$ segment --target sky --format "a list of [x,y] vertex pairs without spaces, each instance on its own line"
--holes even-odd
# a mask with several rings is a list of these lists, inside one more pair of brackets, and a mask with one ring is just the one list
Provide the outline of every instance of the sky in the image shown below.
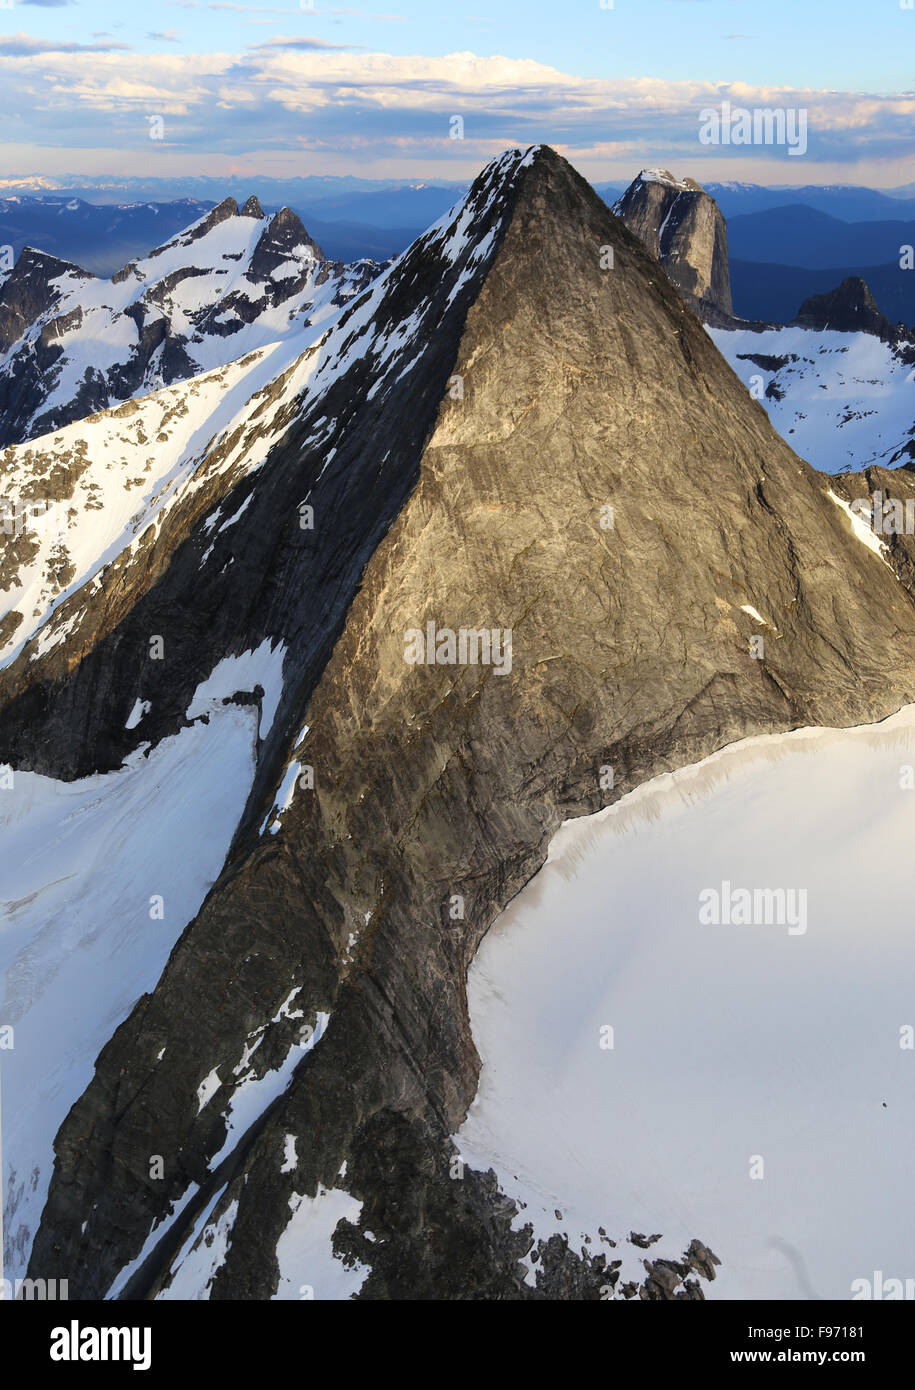
[[[681,176],[789,184],[839,182],[888,187],[915,182],[915,4],[910,0],[568,0],[369,0],[366,8],[335,6],[316,0],[270,4],[203,0],[149,0],[131,7],[121,0],[0,0],[0,179],[57,174],[175,176],[349,174],[367,178],[466,179],[506,146],[550,143],[592,179],[628,179],[646,165],[668,167]],[[723,104],[750,111],[761,108],[808,112],[804,151],[793,156],[786,145],[701,144],[700,112]]]

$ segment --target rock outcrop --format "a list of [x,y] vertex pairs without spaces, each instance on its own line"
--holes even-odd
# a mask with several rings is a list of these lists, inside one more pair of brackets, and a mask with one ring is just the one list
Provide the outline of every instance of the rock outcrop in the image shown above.
[[912,333],[902,324],[894,324],[880,311],[866,282],[861,277],[847,277],[835,290],[809,297],[801,306],[793,322],[794,326],[823,331],[854,332],[870,333],[888,343],[915,342]]
[[723,327],[733,318],[726,224],[716,202],[700,185],[690,178],[679,181],[667,170],[646,170],[641,172],[614,206],[613,210],[660,263],[686,300],[705,321]]

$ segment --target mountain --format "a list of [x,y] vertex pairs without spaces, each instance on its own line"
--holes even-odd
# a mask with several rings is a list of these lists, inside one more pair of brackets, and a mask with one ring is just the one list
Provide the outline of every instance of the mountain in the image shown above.
[[810,297],[801,306],[793,322],[798,326],[822,331],[857,332],[869,333],[887,342],[909,341],[905,328],[892,324],[879,309],[867,284],[861,277],[846,277],[837,288],[827,293]]
[[[129,261],[142,259],[152,247],[172,237],[215,206],[215,202],[186,199],[168,203],[96,204],[64,196],[14,197],[0,198],[0,246],[10,247],[17,258],[27,245],[74,263],[103,278],[109,277]],[[325,200],[309,192],[307,205],[294,200],[289,208],[305,221],[331,260],[389,259],[409,245],[431,220],[422,202],[423,190],[398,190],[397,197],[403,196],[403,216],[416,218],[407,227],[384,219],[379,223],[330,212],[330,201],[343,207],[345,199]],[[450,207],[458,195],[456,190],[432,189],[434,216]],[[354,205],[356,212],[370,213],[381,204]],[[280,203],[265,203],[266,212],[280,211]]]
[[767,211],[728,218],[728,235],[732,256],[746,261],[784,263],[813,269],[832,268],[858,263],[865,266],[874,264],[899,265],[901,246],[915,244],[915,221],[889,220],[847,223],[816,209],[799,205],[778,207]]
[[150,247],[169,239],[210,210],[215,202],[188,198],[170,202],[95,204],[76,197],[47,195],[35,197],[0,197],[0,244],[10,247],[17,258],[25,246],[37,247],[58,258],[76,263],[95,274],[107,277],[128,261],[146,253]]
[[855,472],[876,466],[889,470],[915,462],[915,427],[911,406],[915,337],[881,315],[864,281],[852,277],[832,292],[806,300],[792,325],[765,329],[709,329],[719,350],[766,409],[774,426],[799,454],[816,467],[829,474]]
[[[0,1016],[17,1030],[4,1060],[7,1273],[68,1279],[71,1298],[698,1299],[730,1266],[692,1225],[696,1194],[676,1192],[677,1230],[626,1228],[617,1160],[632,1125],[612,1106],[619,1085],[611,1069],[596,1093],[601,1149],[598,1206],[614,1219],[568,1220],[580,1173],[515,1167],[553,1216],[528,1219],[474,1119],[505,1072],[483,1073],[468,1008],[468,970],[482,942],[506,928],[504,912],[550,857],[562,823],[611,810],[653,778],[690,768],[738,740],[885,719],[915,693],[914,539],[881,543],[849,506],[871,477],[836,481],[814,471],[781,438],[654,258],[565,161],[547,147],[507,152],[485,169],[453,211],[326,320],[298,354],[292,339],[12,449],[2,456],[6,490],[20,506],[53,489],[59,526],[51,542],[28,525],[6,554],[4,589],[19,621],[7,629],[0,667],[0,758],[14,780],[1,802],[8,861]],[[527,1040],[511,1114],[540,1111],[545,1079],[581,1097],[571,1033],[618,1073],[637,1061],[662,1079],[672,1038],[686,1048],[706,1033],[701,1000],[667,995],[659,1013],[650,974],[629,1001],[646,1026],[605,1050],[600,1040],[612,1020],[566,988],[578,959],[577,911],[563,919],[553,1008]],[[584,957],[591,979],[617,978],[659,927],[642,903],[662,861],[640,862],[639,895],[615,899],[615,880],[600,880],[603,933],[590,935]],[[758,1075],[780,1090],[758,1049],[739,1072],[738,1196],[729,1209],[733,1264],[745,1264],[746,1154],[756,1154]],[[771,1183],[781,1205],[771,1218],[801,1265],[815,1229],[805,1183]],[[764,996],[783,1028],[806,1012],[796,956],[779,954]],[[667,1148],[719,1155],[716,1128],[698,1129],[672,1096]],[[587,1151],[582,1110],[549,1084],[549,1131]],[[850,1031],[886,1025],[881,1000],[855,993]],[[847,1106],[849,1125],[884,1137],[883,1111]],[[836,1232],[856,1190],[833,1190],[822,1220]],[[140,464],[153,460],[129,514],[123,493]],[[911,1110],[891,1130],[904,1156],[912,1139]],[[865,1237],[849,1253],[868,1270],[875,1256]],[[892,474],[894,485],[915,498],[915,474]],[[780,1065],[793,1075],[805,1068],[788,1046]]]
[[[846,275],[837,287],[829,271],[818,272],[829,289],[822,293],[805,296],[799,310],[790,296],[791,273],[777,280],[783,316],[791,326],[779,328],[776,315],[750,317],[749,309],[764,310],[773,302],[767,297],[754,300],[747,295],[745,277],[764,268],[735,262],[735,302],[744,319],[731,312],[728,230],[714,202],[691,179],[679,184],[665,171],[646,171],[637,179],[615,207],[618,214],[661,263],[685,300],[706,323],[719,350],[765,408],[782,436],[811,464],[831,474],[878,465],[892,469],[915,459],[915,431],[911,417],[911,370],[915,362],[915,335],[901,323],[892,323],[882,311],[864,278]],[[834,221],[804,208],[785,208],[772,215],[778,227],[783,213],[805,224]],[[793,272],[806,279],[812,272]]]
[[331,263],[289,208],[267,217],[254,197],[241,207],[230,197],[167,242],[104,280],[27,246],[0,287],[0,445],[26,440],[121,402],[226,363],[254,349],[284,338],[316,334],[327,315],[359,291],[378,271],[375,262]]
[[855,185],[766,187],[740,182],[711,182],[706,185],[707,191],[713,196],[727,219],[763,212],[792,205],[810,208],[846,223],[869,222],[902,218],[915,219],[915,201],[911,188],[894,190],[875,190]]
[[911,398],[912,371],[915,366],[915,334],[901,323],[893,323],[882,313],[865,279],[850,275],[824,293],[807,296],[787,327],[734,321],[710,326],[710,333],[722,353],[767,410],[776,429],[810,463],[827,473],[857,472],[868,467],[898,468],[915,461],[915,426],[912,421]]
[[785,323],[793,320],[801,303],[811,296],[832,290],[843,280],[853,276],[863,279],[869,286],[880,309],[893,322],[902,322],[915,329],[915,287],[912,272],[901,268],[898,264],[845,266],[837,269],[811,270],[795,266],[747,262],[731,257],[730,268],[735,312],[745,319]]
[[614,205],[613,211],[645,245],[667,272],[673,282],[702,318],[730,318],[733,312],[728,263],[728,243],[725,222],[714,200],[693,180],[677,181],[667,170],[644,170]]

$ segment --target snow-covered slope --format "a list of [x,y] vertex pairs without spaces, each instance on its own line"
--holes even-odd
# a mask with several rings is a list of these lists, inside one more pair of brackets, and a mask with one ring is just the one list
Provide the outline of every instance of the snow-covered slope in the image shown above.
[[138,750],[119,771],[66,783],[34,774],[0,769],[0,824],[4,863],[0,893],[0,1022],[13,1030],[13,1048],[2,1051],[6,1274],[10,1280],[22,1276],[44,1201],[53,1160],[52,1141],[63,1117],[91,1078],[95,1057],[142,993],[153,987],[175,943],[220,872],[253,776],[258,711],[213,699],[197,712],[198,722],[144,754]]
[[124,268],[109,280],[96,279],[77,267],[26,247],[0,292],[0,444],[31,438],[109,406],[222,365],[253,350],[314,328],[360,291],[377,272],[377,264],[366,260],[347,267],[328,261],[295,214],[286,208],[268,218],[253,198],[241,210],[229,198],[176,237]]
[[773,425],[799,455],[824,472],[858,471],[872,465],[894,468],[915,458],[915,379],[910,352],[868,332],[842,332],[793,326],[762,331],[707,329],[727,361],[768,412]]
[[[620,1242],[621,1277],[638,1277],[643,1252],[627,1242],[630,1231],[661,1234],[675,1246],[699,1231],[723,1263],[707,1296],[758,1299],[852,1298],[854,1280],[910,1276],[915,1220],[906,1200],[915,1130],[913,1052],[904,1032],[914,1024],[911,989],[915,959],[910,907],[915,887],[911,850],[915,706],[879,725],[843,731],[811,730],[743,741],[693,767],[657,778],[597,815],[566,823],[554,838],[546,864],[489,932],[468,975],[471,1022],[483,1063],[480,1091],[457,1141],[468,1164],[494,1167],[506,1191],[528,1203],[522,1215],[542,1237],[563,1230],[577,1249],[587,1234],[599,1249],[599,1226]],[[807,909],[766,925],[705,925],[699,895],[726,882],[737,888],[804,890]]]
[[[3,485],[0,561],[0,666],[8,664],[68,599],[89,585],[80,611],[84,613],[108,565],[129,550],[136,556],[153,543],[171,507],[191,500],[202,488],[228,490],[238,477],[261,462],[275,435],[261,409],[267,400],[278,409],[301,390],[314,364],[302,348],[323,331],[318,323],[295,337],[253,352],[218,369],[62,429],[59,433],[6,449],[0,456]],[[32,659],[60,644],[73,629],[72,615],[41,637]],[[222,440],[235,443],[212,457]],[[230,526],[232,517],[224,517],[220,527]]]

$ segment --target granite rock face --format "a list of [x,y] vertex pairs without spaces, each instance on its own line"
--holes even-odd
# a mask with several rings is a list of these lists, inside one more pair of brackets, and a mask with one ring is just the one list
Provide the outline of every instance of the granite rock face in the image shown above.
[[726,224],[716,202],[700,185],[690,178],[679,181],[667,170],[646,170],[637,177],[612,209],[660,263],[686,300],[705,321],[724,327],[733,317]]
[[[556,1238],[538,1248],[533,1289],[522,1267],[531,1245],[488,1174],[452,1175],[455,1135],[475,1094],[480,1068],[467,1017],[466,970],[491,922],[538,869],[562,820],[599,810],[656,774],[693,762],[738,738],[808,725],[878,721],[915,697],[915,612],[911,566],[861,544],[829,480],[792,454],[641,242],[554,151],[538,148],[489,165],[463,204],[354,301],[316,352],[309,385],[293,400],[268,390],[259,422],[273,441],[256,476],[205,488],[172,513],[150,548],[108,568],[57,647],[27,648],[0,680],[0,760],[69,778],[116,765],[131,749],[180,729],[193,689],[224,656],[283,641],[285,685],[229,859],[151,994],[142,997],[99,1056],[93,1080],[59,1129],[55,1172],[30,1266],[41,1277],[68,1277],[72,1298],[103,1296],[134,1261],[124,1297],[153,1297],[206,1204],[235,1217],[210,1298],[269,1298],[278,1287],[277,1249],[294,1197],[340,1187],[362,1201],[361,1217],[336,1229],[337,1253],[366,1267],[363,1298],[602,1298],[615,1272],[601,1256],[577,1255]],[[279,1066],[320,1013],[331,1018],[282,1091],[217,1165],[241,1058],[261,1077]],[[717,1260],[697,1239],[681,1260],[651,1249],[644,1282],[615,1292],[652,1299],[698,1297]],[[406,660],[411,637],[437,630],[511,632],[510,662],[479,664]],[[293,759],[315,775],[279,813],[277,792]],[[141,671],[153,714],[132,731],[124,727]],[[149,633],[164,633],[167,659],[152,670],[144,656]],[[205,527],[217,506],[233,513],[246,511],[226,534]],[[296,509],[304,496],[315,505],[315,530],[300,531]],[[202,1110],[197,1090],[215,1070],[220,1087]],[[150,1179],[150,1154],[165,1155],[165,1177]],[[615,788],[603,790],[599,769],[610,764]]]

